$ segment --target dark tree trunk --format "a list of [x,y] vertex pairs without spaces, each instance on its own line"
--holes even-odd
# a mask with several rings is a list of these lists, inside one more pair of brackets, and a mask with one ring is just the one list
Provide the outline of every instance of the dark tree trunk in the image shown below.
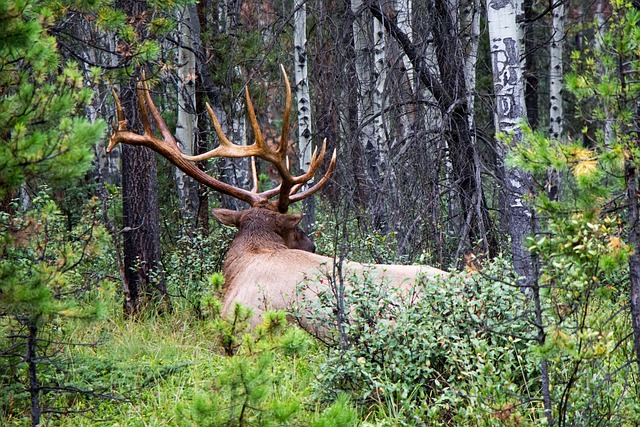
[[632,160],[627,160],[625,167],[625,179],[626,183],[629,208],[629,225],[628,236],[629,242],[634,251],[629,260],[630,290],[630,300],[631,316],[634,340],[634,348],[637,366],[638,366],[638,373],[640,376],[640,253],[640,215],[638,201],[637,170],[633,164]]
[[[148,302],[169,303],[161,265],[160,237],[158,203],[157,165],[155,153],[146,147],[124,144],[122,150],[123,242],[124,283],[123,288],[125,298],[123,307],[126,314],[135,314]],[[143,129],[140,122],[134,79],[122,87],[120,97],[130,130],[139,132]],[[128,15],[133,22],[138,22],[136,32],[141,39],[145,33],[144,20],[139,19],[147,9],[146,1],[118,1],[116,5]]]
[[29,389],[31,404],[31,416],[32,426],[37,427],[40,423],[41,412],[39,398],[40,387],[37,372],[37,335],[38,331],[37,324],[37,320],[34,320],[29,323],[29,334],[27,339],[26,358],[26,362],[28,367]]
[[123,183],[122,187],[123,203],[123,224],[124,228],[123,251],[123,258],[125,270],[125,294],[124,309],[126,313],[131,314],[137,313],[144,304],[151,301],[160,302],[166,299],[167,294],[161,267],[160,234],[159,226],[157,170],[155,152],[145,147],[124,144],[122,151],[122,163]]

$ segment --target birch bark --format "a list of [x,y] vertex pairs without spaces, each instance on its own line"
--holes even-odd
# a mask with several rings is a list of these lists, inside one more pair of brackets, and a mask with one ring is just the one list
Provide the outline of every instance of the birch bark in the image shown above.
[[[178,103],[177,120],[175,135],[182,152],[192,156],[195,152],[195,134],[197,127],[197,116],[195,112],[196,100],[195,96],[196,62],[194,46],[194,39],[192,35],[191,15],[185,6],[181,12],[178,27],[178,40],[177,61],[178,65],[177,98]],[[176,185],[181,212],[187,225],[196,218],[198,209],[197,185],[194,180],[186,175],[178,168],[174,168]]]
[[[516,22],[516,15],[520,12],[517,1],[487,0],[487,15],[493,72],[493,83],[496,101],[496,109],[494,117],[496,131],[512,135],[515,143],[519,142],[523,136],[518,123],[525,118],[526,111],[522,68],[518,26]],[[514,266],[519,275],[528,283],[532,266],[530,255],[524,246],[524,239],[531,231],[531,211],[523,199],[528,190],[528,177],[519,170],[504,166],[505,182],[505,212],[511,237]],[[504,159],[506,155],[506,147],[502,146],[500,156]]]
[[295,90],[297,98],[298,122],[298,147],[300,154],[300,161],[299,166],[302,171],[307,171],[310,163],[312,152],[311,105],[310,100],[308,78],[307,59],[306,46],[307,42],[306,35],[306,0],[295,0],[294,6],[295,10],[294,15],[294,70]]
[[362,144],[368,177],[368,206],[372,216],[372,221],[375,227],[383,230],[387,227],[383,187],[388,163],[388,154],[384,121],[383,117],[384,105],[384,88],[386,81],[385,46],[384,27],[364,9],[362,0],[351,0],[352,12],[357,16],[353,24],[354,45],[356,56],[355,64],[357,79],[359,84],[358,97],[358,127],[357,142]]
[[564,32],[565,10],[562,0],[553,11],[552,16],[552,35],[550,49],[550,134],[551,138],[560,138],[563,131],[563,98],[562,94],[563,64],[563,53],[565,30]]
[[[487,0],[487,16],[492,64],[493,83],[496,101],[495,122],[496,131],[512,135],[513,143],[518,143],[523,137],[519,122],[526,119],[526,111],[522,56],[522,33],[516,18],[523,12],[520,0]],[[531,189],[530,177],[518,169],[509,167],[503,164],[503,172],[505,187],[503,198],[505,218],[511,239],[514,268],[521,278],[520,285],[523,291],[532,294],[538,332],[537,339],[540,346],[545,343],[545,335],[536,266],[530,252],[524,246],[525,238],[534,231],[534,219],[532,210],[525,201],[525,196]],[[548,365],[546,359],[542,359],[540,365],[542,394],[545,411],[549,427],[553,425]],[[506,147],[501,146],[499,155],[503,163],[506,156]]]
[[[298,115],[298,138],[299,164],[300,170],[306,172],[311,162],[312,150],[311,105],[309,89],[306,44],[307,46],[306,29],[306,0],[295,0],[294,5],[294,76]],[[315,220],[315,208],[313,196],[303,200],[303,208],[304,212],[302,224],[304,230],[310,232]],[[313,184],[313,177],[305,184],[306,188]]]

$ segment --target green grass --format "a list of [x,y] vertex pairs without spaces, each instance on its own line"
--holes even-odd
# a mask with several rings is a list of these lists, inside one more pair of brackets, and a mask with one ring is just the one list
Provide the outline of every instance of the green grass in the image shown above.
[[[282,425],[295,421],[299,425],[311,425],[325,407],[314,400],[312,384],[322,357],[314,343],[300,331],[294,331],[290,328],[281,328],[272,333],[246,334],[238,339],[242,342],[236,355],[230,357],[224,355],[215,321],[211,319],[198,320],[195,315],[175,300],[173,313],[157,316],[145,314],[136,319],[123,319],[115,293],[108,294],[108,317],[88,324],[80,321],[65,323],[62,334],[69,342],[98,344],[60,347],[63,352],[59,360],[66,360],[65,375],[43,366],[41,375],[47,380],[59,375],[59,381],[84,390],[92,390],[115,399],[92,397],[85,394],[64,394],[55,398],[43,397],[42,403],[71,412],[64,415],[44,414],[42,426],[97,426],[238,425],[230,408],[237,403],[233,401],[232,383],[242,376],[238,371],[238,363],[245,363],[249,372],[255,371],[258,392],[246,417],[246,425],[271,425],[268,417],[278,417],[280,412],[294,411]],[[10,411],[0,412],[0,424],[10,426],[30,425],[28,394],[16,396]],[[204,403],[216,406],[217,420],[208,420],[195,410]],[[259,364],[266,357],[267,363]]]

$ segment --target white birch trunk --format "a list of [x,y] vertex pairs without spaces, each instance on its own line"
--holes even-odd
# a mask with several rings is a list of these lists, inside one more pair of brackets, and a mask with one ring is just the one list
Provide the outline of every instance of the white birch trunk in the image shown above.
[[[413,0],[395,0],[396,23],[403,33],[407,35],[411,41],[413,41],[412,18],[412,6]],[[403,54],[402,57],[403,64],[405,71],[408,85],[409,85],[411,94],[415,96],[415,71],[411,62],[407,55]]]
[[[310,164],[312,152],[311,106],[310,100],[308,78],[306,45],[307,41],[306,36],[306,2],[303,0],[295,0],[294,5],[295,10],[294,17],[294,72],[295,88],[297,99],[298,123],[298,147],[300,155],[299,164],[301,171],[307,171]],[[310,180],[308,184],[313,183]]]
[[[496,131],[512,135],[514,144],[522,140],[522,132],[518,125],[519,121],[525,119],[526,109],[525,103],[522,55],[520,37],[523,32],[519,30],[515,17],[523,13],[522,4],[516,0],[509,2],[502,0],[487,0],[487,15],[493,71],[493,78],[496,101],[496,110],[495,115]],[[525,195],[530,191],[531,183],[530,176],[517,169],[505,165],[503,169],[505,185],[504,198],[504,210],[511,239],[514,269],[520,277],[519,283],[521,290],[532,297],[538,328],[538,341],[540,345],[544,344],[544,333],[536,268],[531,254],[524,246],[525,238],[534,232],[534,221],[532,209],[526,204]],[[541,384],[543,403],[548,424],[553,425],[547,360],[543,358],[540,362]],[[507,147],[503,147],[500,160],[504,161]]]
[[461,7],[460,25],[459,29],[463,35],[463,39],[465,50],[465,77],[468,93],[467,100],[469,123],[471,129],[474,129],[475,99],[476,75],[476,68],[480,35],[480,25],[481,9],[480,0],[463,0]]
[[[370,47],[369,39],[371,20],[361,15],[354,20],[353,27],[354,47],[356,56],[355,61],[356,76],[358,83],[358,123],[364,123],[367,116],[371,110],[371,89],[370,84],[371,80]],[[361,125],[358,138],[362,143],[366,150],[368,145],[370,148],[374,143],[373,128],[370,123]],[[351,0],[352,13],[358,13],[362,5],[362,0]]]
[[[506,2],[499,0],[487,0],[487,14],[493,72],[493,78],[496,101],[495,122],[496,131],[512,135],[515,144],[523,139],[519,123],[526,118],[523,71],[519,39],[520,32],[515,17],[520,13],[519,2]],[[505,213],[512,241],[513,260],[516,271],[523,278],[526,287],[532,278],[531,272],[533,267],[530,254],[524,247],[524,238],[532,232],[531,212],[524,199],[525,194],[529,191],[529,180],[527,175],[516,169],[504,166],[505,190]],[[506,147],[502,147],[500,155],[502,162],[506,156]]]
[[384,179],[388,171],[388,160],[389,156],[384,118],[385,104],[385,88],[387,76],[387,70],[385,52],[386,45],[385,32],[383,25],[377,19],[373,19],[374,43],[374,63],[372,103],[373,131],[377,158],[373,159],[376,171],[380,180]]
[[490,42],[490,47],[493,71],[494,88],[496,100],[495,125],[498,132],[516,132],[516,137],[520,137],[518,122],[524,118],[526,113],[524,93],[524,82],[521,61],[521,55],[518,26],[516,22],[516,16],[519,12],[513,2],[505,2],[494,0],[487,0],[487,14]]
[[564,28],[565,16],[564,2],[562,2],[553,10],[552,17],[552,35],[550,49],[550,133],[551,138],[560,138],[563,132],[563,98],[562,94],[563,76],[563,52],[565,32]]
[[[595,39],[595,46],[597,52],[600,48],[601,50],[603,34],[607,30],[605,13],[605,9],[608,5],[608,1],[604,0],[597,0],[596,7],[594,14],[596,20],[598,24],[597,29],[597,33]],[[605,147],[610,147],[611,143],[615,138],[615,133],[613,127],[615,120],[610,114],[608,110],[604,112],[606,114],[604,130],[604,143]]]
[[379,228],[385,228],[385,206],[379,198],[382,194],[381,190],[383,175],[382,165],[386,165],[385,153],[379,149],[386,143],[384,133],[384,124],[381,117],[383,108],[382,91],[385,76],[384,71],[379,75],[384,65],[384,29],[374,23],[372,18],[367,12],[362,10],[362,0],[351,0],[351,7],[354,14],[358,14],[353,24],[354,47],[356,56],[355,61],[356,75],[358,82],[358,116],[359,132],[356,138],[362,144],[368,179],[369,190],[368,194],[369,198],[368,205],[373,224]]
[[[197,116],[195,112],[196,100],[195,96],[196,60],[193,50],[194,46],[188,10],[184,6],[181,19],[179,20],[178,31],[179,46],[177,51],[178,71],[178,78],[177,99],[178,103],[177,120],[175,134],[177,143],[184,154],[193,155],[195,150],[195,137],[197,126]],[[195,181],[178,168],[174,168],[175,180],[181,212],[187,222],[195,219],[197,214],[197,187]]]

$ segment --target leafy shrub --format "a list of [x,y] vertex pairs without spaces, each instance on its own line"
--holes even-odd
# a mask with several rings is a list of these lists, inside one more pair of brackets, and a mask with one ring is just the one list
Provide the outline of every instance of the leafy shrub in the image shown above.
[[537,367],[526,357],[532,342],[514,337],[527,335],[531,328],[525,317],[525,296],[515,289],[515,277],[506,261],[499,259],[483,268],[481,273],[464,272],[438,281],[424,281],[411,292],[401,292],[369,277],[362,280],[347,276],[344,296],[345,318],[343,338],[336,329],[337,320],[320,316],[339,312],[333,296],[325,297],[319,315],[315,320],[328,335],[322,339],[329,344],[327,360],[321,368],[317,388],[321,395],[333,399],[345,392],[360,404],[377,409],[378,416],[399,425],[476,425],[481,420],[487,425],[502,425],[501,409],[510,408],[508,418],[535,418],[540,409],[538,403],[518,400],[518,396],[526,396]]
[[174,298],[172,302],[178,306],[184,304],[198,316],[202,318],[207,315],[214,315],[216,310],[212,296],[221,297],[224,280],[220,273],[227,248],[231,240],[233,231],[225,227],[218,227],[206,235],[199,233],[192,235],[185,235],[178,239],[173,247],[167,251],[163,263],[167,288],[170,295],[181,297],[178,299]]

